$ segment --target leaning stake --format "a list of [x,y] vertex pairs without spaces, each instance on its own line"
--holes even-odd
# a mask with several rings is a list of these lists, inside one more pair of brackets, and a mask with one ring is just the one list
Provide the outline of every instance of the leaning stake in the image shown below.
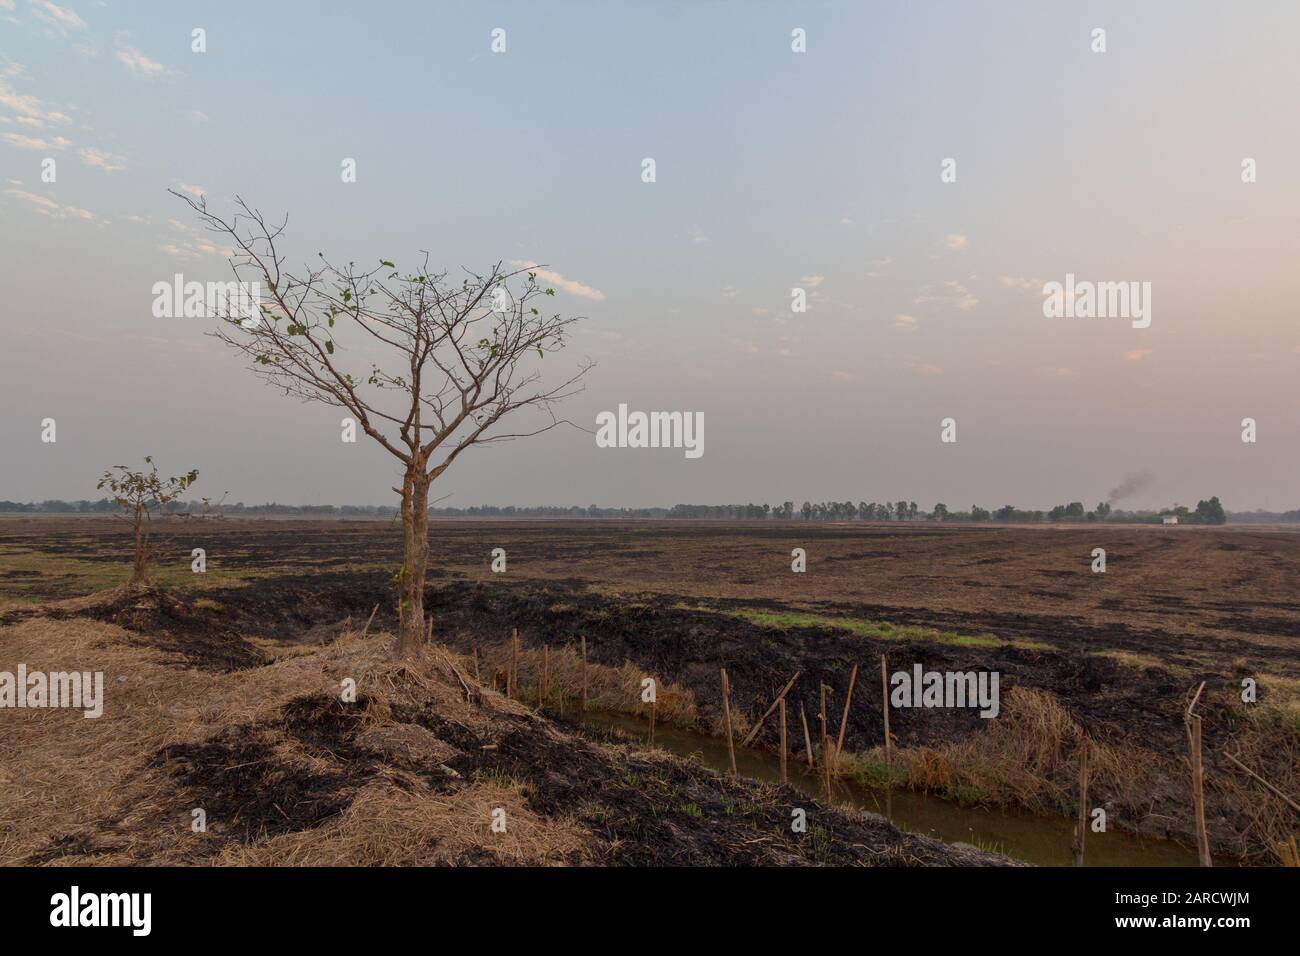
[[364,638],[368,632],[370,626],[380,606],[377,602],[361,633],[361,637]]
[[783,700],[785,696],[799,677],[799,672],[797,672],[787,683],[778,694],[776,698],[741,743],[742,747],[747,746],[757,734],[763,723],[777,707],[779,702]]
[[806,715],[802,701],[800,703],[800,715],[805,743],[807,760],[810,772],[815,768],[813,753],[808,723],[806,719]]
[[836,745],[836,760],[837,768],[842,754],[845,738],[851,700],[858,670],[858,664],[854,663],[851,674]]

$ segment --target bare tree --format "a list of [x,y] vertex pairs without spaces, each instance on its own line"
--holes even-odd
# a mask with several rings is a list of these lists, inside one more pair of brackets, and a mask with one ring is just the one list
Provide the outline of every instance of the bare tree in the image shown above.
[[199,471],[193,470],[184,475],[161,479],[151,456],[145,456],[144,461],[150,471],[134,471],[123,465],[115,465],[105,472],[97,484],[97,489],[108,487],[123,516],[132,522],[134,538],[134,559],[132,576],[129,583],[133,586],[146,584],[148,577],[148,564],[153,552],[150,530],[151,518],[154,511],[161,512],[197,480]]
[[[458,281],[431,269],[427,252],[417,270],[403,273],[388,259],[373,268],[337,267],[319,253],[320,263],[297,275],[288,271],[277,245],[288,219],[270,225],[261,213],[236,196],[236,211],[229,223],[209,210],[206,201],[172,192],[196,211],[206,228],[232,244],[231,268],[239,282],[259,282],[261,299],[254,315],[227,306],[217,337],[250,361],[253,370],[289,395],[346,409],[362,431],[402,463],[401,514],[404,536],[404,560],[399,579],[400,628],[396,651],[400,657],[418,657],[422,652],[430,486],[468,447],[535,435],[564,422],[555,416],[554,404],[582,389],[578,382],[593,365],[586,361],[556,385],[545,387],[535,363],[564,347],[566,330],[577,318],[544,313],[538,308],[555,290],[539,285],[535,266],[511,270],[498,263],[483,275],[467,272]],[[345,371],[341,359],[346,343],[336,338],[336,329],[347,329],[374,352],[387,353],[385,364],[370,360],[368,371]],[[495,430],[504,417],[525,408],[540,413],[540,419],[517,432]]]

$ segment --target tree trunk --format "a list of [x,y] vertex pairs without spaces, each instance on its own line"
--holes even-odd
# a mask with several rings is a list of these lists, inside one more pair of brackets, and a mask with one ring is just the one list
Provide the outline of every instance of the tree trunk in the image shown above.
[[404,482],[401,509],[404,537],[404,559],[399,586],[400,625],[396,651],[398,657],[410,659],[422,656],[424,641],[424,588],[428,555],[428,501],[429,481],[425,476],[422,462],[417,462],[407,473]]
[[147,582],[147,562],[148,558],[146,530],[144,526],[145,517],[142,512],[141,505],[136,505],[134,520],[135,552],[131,585],[139,585]]

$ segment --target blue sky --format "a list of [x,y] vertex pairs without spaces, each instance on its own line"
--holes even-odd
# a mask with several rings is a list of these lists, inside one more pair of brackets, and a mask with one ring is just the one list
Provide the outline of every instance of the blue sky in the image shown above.
[[[659,504],[833,497],[1041,507],[1078,498],[1094,504],[1127,473],[1152,476],[1130,506],[1221,495],[1230,508],[1299,506],[1300,426],[1294,392],[1300,358],[1294,279],[1300,9],[1293,3],[478,3],[154,3],[0,0],[0,262],[8,298],[0,363],[0,498],[88,497],[105,465],[151,453],[174,472],[199,467],[202,493],[230,491],[232,501],[389,502],[395,475],[385,452],[339,445],[336,411],[286,400],[256,380],[195,321],[152,318],[150,286],[179,272],[198,280],[224,276],[223,260],[168,189],[200,188],[216,210],[240,195],[271,215],[289,214],[290,257],[412,261],[421,249],[451,269],[514,259],[548,264],[564,311],[584,316],[569,357],[599,363],[567,413],[582,423],[618,406],[704,412],[707,453],[598,449],[590,435],[570,430],[465,456],[440,482],[449,503]],[[1043,318],[1041,284],[1065,276],[1153,283],[1153,324]],[[957,418],[958,444],[939,444],[939,420]],[[1259,420],[1258,444],[1239,442],[1241,418]],[[59,421],[57,445],[40,444],[40,419]],[[793,286],[810,292],[808,313],[790,313]],[[939,182],[943,158],[957,158],[958,182]],[[1258,160],[1258,182],[1241,183],[1242,158]],[[207,30],[207,53],[190,52],[193,28]],[[340,182],[343,158],[357,160],[357,183]],[[807,30],[807,53],[792,53],[790,31]],[[1094,27],[1107,29],[1106,53],[1089,50]],[[656,159],[657,182],[641,182],[642,158]],[[507,52],[490,52],[491,30],[506,30]],[[56,182],[41,181],[44,158],[57,161]]]

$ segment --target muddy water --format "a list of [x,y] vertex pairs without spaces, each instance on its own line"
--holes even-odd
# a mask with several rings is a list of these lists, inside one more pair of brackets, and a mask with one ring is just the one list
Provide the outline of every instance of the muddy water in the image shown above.
[[[1032,815],[963,806],[936,796],[904,790],[871,790],[848,780],[834,783],[834,803],[870,810],[888,817],[900,828],[950,842],[963,842],[1040,865],[1073,865],[1071,849],[1073,821],[1057,816]],[[1169,841],[1145,839],[1115,831],[1100,834],[1088,832],[1085,859],[1090,866],[1197,866],[1196,852]],[[696,757],[705,765],[721,771],[730,768],[725,741],[679,728],[657,726],[655,746],[679,755]],[[780,782],[779,758],[770,752],[736,748],[737,772],[752,779]],[[581,715],[580,723],[594,730],[621,730],[633,739],[647,740],[648,722],[632,715],[591,712]],[[790,785],[819,799],[823,794],[822,780],[809,774],[801,748],[798,759],[792,754],[788,762]]]

